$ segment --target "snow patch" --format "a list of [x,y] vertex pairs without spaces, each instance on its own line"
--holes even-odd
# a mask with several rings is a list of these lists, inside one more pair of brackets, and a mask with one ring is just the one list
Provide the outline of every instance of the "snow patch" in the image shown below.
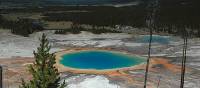
[[101,76],[97,76],[92,78],[87,78],[83,81],[78,84],[70,84],[66,87],[64,88],[120,88],[120,86],[113,84],[109,83],[109,80],[106,78]]

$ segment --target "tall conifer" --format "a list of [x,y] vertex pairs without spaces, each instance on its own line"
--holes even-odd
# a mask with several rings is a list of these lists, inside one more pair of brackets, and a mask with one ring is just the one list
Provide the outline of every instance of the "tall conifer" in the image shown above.
[[51,48],[51,45],[50,47],[49,42],[46,37],[45,34],[43,34],[41,39],[40,40],[41,44],[40,45],[37,49],[37,53],[36,51],[32,52],[34,53],[35,60],[34,64],[29,66],[29,71],[32,75],[33,79],[26,83],[23,79],[22,82],[22,86],[21,84],[20,88],[64,88],[65,84],[64,81],[61,85],[60,82],[59,84],[60,80],[59,74],[57,68],[55,68],[54,64],[56,63],[55,60],[55,55],[50,53],[49,52]]

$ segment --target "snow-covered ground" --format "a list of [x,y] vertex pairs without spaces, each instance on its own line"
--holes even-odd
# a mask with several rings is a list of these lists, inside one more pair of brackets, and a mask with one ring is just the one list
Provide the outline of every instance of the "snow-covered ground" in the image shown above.
[[77,35],[72,34],[62,35],[54,34],[54,32],[52,31],[48,31],[38,32],[30,35],[30,37],[23,37],[18,35],[14,35],[12,34],[8,31],[4,31],[0,32],[0,58],[7,58],[16,56],[27,57],[31,57],[33,56],[32,52],[38,47],[40,42],[39,41],[38,39],[42,36],[43,33],[47,34],[47,36],[52,46],[52,52],[55,52],[64,49],[59,46],[82,46],[104,47],[111,46],[120,46],[124,45],[131,46],[141,46],[141,44],[139,43],[123,42],[122,39],[129,38],[130,38],[133,36],[128,34],[123,33],[117,34],[106,34],[96,35],[91,33],[85,32],[80,33],[82,34],[75,34]]
[[22,56],[24,57],[33,56],[32,53],[34,49],[38,46],[39,42],[38,40],[31,38],[22,37],[20,36],[11,34],[9,31],[4,31],[6,32],[1,32],[0,35],[0,58],[8,58],[14,56]]
[[[109,81],[106,77],[100,76],[96,76],[92,77],[89,77],[80,82],[81,83],[75,84],[74,81],[71,85],[70,83],[67,87],[64,88],[122,88],[118,85],[109,83]],[[80,77],[76,78],[72,77],[74,78],[68,79],[68,81],[72,81],[80,79]]]

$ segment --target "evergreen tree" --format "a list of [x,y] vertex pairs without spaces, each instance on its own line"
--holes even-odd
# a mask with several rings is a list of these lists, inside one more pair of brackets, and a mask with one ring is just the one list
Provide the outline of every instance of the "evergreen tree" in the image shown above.
[[33,78],[27,84],[23,79],[22,82],[22,86],[21,84],[20,88],[64,88],[65,86],[65,82],[63,82],[60,86],[60,79],[59,74],[57,68],[55,68],[54,64],[56,63],[55,60],[55,55],[50,53],[49,54],[50,48],[51,48],[47,39],[45,35],[46,34],[43,34],[41,40],[40,38],[41,45],[40,43],[40,47],[37,48],[37,52],[34,51],[34,54],[35,60],[34,64],[29,66],[29,71],[32,75]]

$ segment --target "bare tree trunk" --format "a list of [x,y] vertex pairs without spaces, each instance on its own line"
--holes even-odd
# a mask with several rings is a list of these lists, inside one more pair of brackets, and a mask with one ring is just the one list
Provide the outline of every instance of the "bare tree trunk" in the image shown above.
[[144,88],[148,87],[147,86],[147,82],[148,78],[149,67],[151,55],[151,51],[152,41],[153,29],[157,28],[155,27],[156,25],[155,26],[156,22],[155,24],[157,12],[159,7],[158,8],[159,4],[159,0],[154,0],[156,1],[148,1],[147,6],[148,4],[147,8],[148,10],[146,11],[148,11],[146,23],[147,24],[147,28],[149,28],[150,32],[149,47],[148,55],[146,69],[145,73]]
[[152,36],[153,32],[152,34],[152,28],[150,28],[150,34],[149,47],[148,56],[146,68],[145,74],[144,87],[145,88],[146,88],[147,84],[147,81],[149,69],[149,65],[151,56],[150,57],[151,53],[151,46],[152,40]]
[[3,69],[1,65],[0,66],[0,88],[3,88]]
[[180,88],[183,88],[184,86],[185,72],[186,63],[187,55],[186,56],[187,52],[186,54],[187,48],[187,33],[185,29],[184,31],[184,39],[183,52],[182,66],[181,71],[181,81]]

